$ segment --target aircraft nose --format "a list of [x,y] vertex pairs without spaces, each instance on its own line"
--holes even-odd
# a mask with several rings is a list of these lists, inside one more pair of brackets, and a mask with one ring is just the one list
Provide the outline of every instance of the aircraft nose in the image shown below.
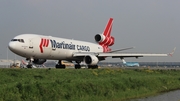
[[16,49],[16,43],[12,42],[9,42],[8,48],[12,51],[15,51]]

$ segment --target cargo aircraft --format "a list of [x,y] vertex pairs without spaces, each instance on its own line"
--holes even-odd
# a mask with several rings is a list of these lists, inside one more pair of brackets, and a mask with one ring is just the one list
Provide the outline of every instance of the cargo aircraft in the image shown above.
[[135,58],[147,56],[165,56],[172,55],[172,53],[162,54],[140,54],[142,53],[137,54],[131,53],[132,54],[126,53],[121,53],[117,51],[129,50],[127,49],[131,49],[134,47],[122,48],[124,49],[111,50],[110,45],[111,47],[114,43],[115,39],[111,34],[112,26],[113,22],[113,18],[110,18],[102,34],[96,34],[94,38],[97,43],[93,43],[82,41],[70,39],[62,38],[55,37],[42,35],[32,34],[22,34],[15,37],[10,41],[8,46],[10,50],[16,54],[26,58],[27,61],[28,59],[28,63],[27,68],[32,68],[34,63],[39,65],[44,63],[47,59],[52,60],[58,60],[58,62],[55,67],[58,68],[65,68],[66,66],[60,62],[64,60],[71,62],[75,62],[75,68],[77,69],[81,68],[81,67],[80,63],[83,62],[87,64],[88,68],[98,68],[98,62],[106,59],[106,57],[118,58],[122,59],[128,57],[135,57]]

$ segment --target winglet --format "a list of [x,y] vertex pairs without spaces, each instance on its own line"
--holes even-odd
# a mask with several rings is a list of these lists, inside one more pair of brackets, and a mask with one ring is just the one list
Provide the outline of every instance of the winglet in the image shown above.
[[172,56],[174,53],[176,49],[176,47],[175,47],[172,52],[168,54],[168,55],[172,57]]

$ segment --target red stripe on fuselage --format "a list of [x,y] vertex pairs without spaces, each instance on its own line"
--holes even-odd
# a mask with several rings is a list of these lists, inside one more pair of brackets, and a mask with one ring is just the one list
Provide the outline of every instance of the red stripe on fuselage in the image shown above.
[[40,47],[40,52],[43,53],[43,46],[42,48],[44,40],[42,37],[39,47]]
[[46,39],[42,39],[44,40],[43,47],[47,46],[46,45],[47,40]]
[[49,39],[47,39],[46,47],[48,47],[49,43]]

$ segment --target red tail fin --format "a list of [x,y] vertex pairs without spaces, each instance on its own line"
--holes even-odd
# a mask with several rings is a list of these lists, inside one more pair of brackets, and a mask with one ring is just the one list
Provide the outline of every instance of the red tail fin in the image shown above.
[[102,37],[103,40],[100,42],[98,43],[103,46],[108,46],[106,47],[111,46],[114,44],[114,37],[111,36],[112,25],[113,23],[113,18],[110,18],[107,24],[103,33],[104,39]]
[[103,33],[104,36],[106,37],[110,37],[111,31],[112,30],[113,18],[110,18],[107,24]]
[[103,33],[101,34],[96,34],[95,36],[95,40],[98,44],[99,42],[99,46],[100,44],[103,48],[103,52],[109,52],[112,50],[108,47],[111,46],[114,44],[114,39],[115,41],[114,37],[111,36],[112,25],[113,23],[113,18],[110,18],[105,28]]

